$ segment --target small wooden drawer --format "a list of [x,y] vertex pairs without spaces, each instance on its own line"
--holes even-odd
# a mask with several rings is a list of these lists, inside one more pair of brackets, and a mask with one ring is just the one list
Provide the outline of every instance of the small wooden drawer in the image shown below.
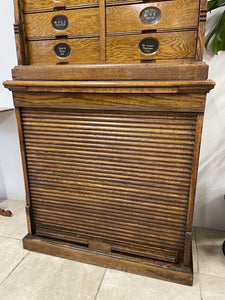
[[199,1],[187,0],[180,0],[176,1],[168,1],[147,3],[143,4],[139,4],[116,6],[107,7],[106,14],[106,24],[107,32],[118,32],[127,31],[142,30],[179,28],[186,27],[193,27],[198,25],[198,13]]
[[29,60],[29,64],[38,65],[62,64],[87,63],[99,63],[99,55],[100,51],[99,46],[99,38],[83,38],[81,39],[73,39],[51,40],[35,41],[31,41],[27,43],[27,47]]
[[52,0],[36,0],[38,1],[30,0],[23,0],[23,11],[26,12],[38,11],[45,10],[51,10],[64,7],[71,6],[93,5],[97,6],[98,5],[98,1],[96,0],[56,0],[58,1]]
[[188,27],[193,27],[198,25],[198,15],[199,1],[194,0],[179,0],[175,1],[168,1],[147,3],[143,4],[139,4],[116,6],[107,7],[106,16],[107,32],[118,32],[139,30],[164,29]]
[[106,42],[106,53],[107,61],[117,61],[121,62],[126,61],[141,60],[164,59],[176,59],[193,58],[194,60],[196,49],[196,45],[197,31],[185,31],[183,32],[157,33],[148,34],[130,35],[112,36],[108,36]]
[[47,37],[49,36],[72,35],[78,35],[95,34],[99,33],[99,12],[98,8],[87,8],[89,9],[67,10],[56,12],[49,12],[29,14],[25,14],[24,18],[25,20],[25,26],[26,38],[30,39]]

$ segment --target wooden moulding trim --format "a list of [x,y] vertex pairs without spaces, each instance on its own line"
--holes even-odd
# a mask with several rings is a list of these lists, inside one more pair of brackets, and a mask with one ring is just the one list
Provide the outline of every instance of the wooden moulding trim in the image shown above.
[[193,107],[173,107],[169,106],[165,107],[147,106],[124,106],[102,105],[92,105],[88,104],[84,105],[80,105],[75,103],[73,104],[54,104],[56,103],[50,104],[38,104],[30,102],[28,103],[20,103],[14,102],[16,108],[17,107],[28,107],[43,108],[45,107],[57,109],[67,109],[88,110],[95,110],[99,111],[100,110],[119,111],[146,112],[170,112],[195,113],[199,113],[204,112],[204,107],[199,108]]
[[199,18],[198,35],[197,42],[196,55],[196,59],[197,61],[201,61],[203,58],[203,53],[205,34],[205,30],[207,14],[207,0],[200,0],[199,7]]
[[76,65],[54,66],[18,66],[13,69],[12,72],[13,79],[17,80],[91,80],[156,80],[206,80],[208,75],[208,66],[204,63],[200,62],[194,63],[157,63],[153,64],[149,63],[137,64],[119,64],[113,65],[109,64],[95,65]]
[[204,118],[203,114],[199,114],[197,120],[196,130],[195,143],[193,160],[192,173],[190,186],[189,195],[189,205],[188,210],[186,230],[187,232],[191,232],[192,228],[192,222],[193,218],[194,206],[196,190],[197,176],[198,172],[199,156],[200,151],[201,139],[203,123],[203,118]]
[[106,15],[105,0],[99,0],[98,3],[99,1],[100,19],[100,60],[101,62],[105,62],[106,60]]
[[[11,81],[4,81],[4,86],[10,90],[15,91],[21,89],[25,89],[28,91],[41,91],[42,88],[46,92],[50,91],[53,92],[58,92],[62,89],[61,91],[66,92],[71,92],[71,88],[72,89],[79,88],[78,92],[87,92],[87,87],[92,89],[88,92],[93,92],[96,88],[101,89],[103,93],[108,88],[107,92],[114,93],[114,88],[118,88],[129,89],[129,92],[135,91],[136,88],[140,89],[141,87],[143,93],[147,92],[143,89],[154,89],[154,93],[169,93],[198,93],[203,94],[208,92],[214,87],[215,83],[211,80],[197,81],[131,81],[67,81],[25,81],[13,80]],[[74,93],[77,90],[72,90]],[[171,91],[167,89],[170,87]]]
[[185,241],[184,258],[183,262],[186,267],[190,262],[191,256],[190,258],[191,246],[191,235],[193,218],[194,206],[195,199],[196,187],[198,168],[199,158],[201,139],[202,130],[203,122],[203,114],[199,114],[197,118],[196,132],[195,139],[195,143],[193,161],[192,170],[191,183],[190,183],[188,212],[186,226],[186,237]]
[[17,56],[18,64],[21,65],[26,65],[27,63],[27,58],[25,38],[25,34],[23,18],[23,13],[22,15],[23,7],[23,2],[20,0],[13,0],[14,2],[14,16],[15,22],[14,27],[15,39],[17,52]]
[[26,194],[26,213],[27,225],[29,234],[30,234],[34,233],[34,229],[32,225],[31,219],[30,208],[30,199],[29,186],[27,170],[26,163],[26,156],[25,152],[23,135],[22,122],[19,108],[16,108],[15,111],[17,120],[19,139],[20,143],[21,155],[23,167],[23,171],[24,179]]
[[57,242],[57,240],[42,238],[35,236],[27,235],[23,240],[23,245],[25,249],[38,252],[57,256],[69,259],[73,259],[82,262],[98,265],[103,267],[110,268],[152,277],[165,280],[187,285],[192,285],[193,275],[192,266],[186,267],[179,266],[171,263],[165,263],[149,259],[141,260],[140,259],[123,255],[118,255],[111,253],[103,253],[88,249],[77,247],[72,244],[61,242]]

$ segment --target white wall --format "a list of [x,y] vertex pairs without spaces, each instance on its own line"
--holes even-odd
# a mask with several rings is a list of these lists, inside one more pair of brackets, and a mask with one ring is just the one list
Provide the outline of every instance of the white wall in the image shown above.
[[[0,113],[0,198],[4,199],[6,198],[20,200],[25,200],[25,195],[23,178],[22,173],[22,167],[20,154],[18,136],[16,122],[14,111],[10,112]],[[11,92],[4,88],[1,83],[5,80],[11,79],[11,69],[17,64],[13,28],[14,21],[13,10],[13,0],[1,0],[0,19],[0,34],[1,38],[0,53],[0,107],[12,107],[13,104]]]
[[[201,147],[199,169],[196,196],[194,223],[200,226],[225,230],[225,202],[224,198],[225,192],[225,52],[221,52],[217,55],[213,55],[211,51],[205,51],[204,55],[204,59],[209,66],[209,78],[214,80],[216,84],[215,88],[209,94],[207,98],[205,114]],[[218,19],[218,16],[222,14],[224,7],[208,15],[207,22],[206,35],[214,26]]]
[[[225,229],[225,202],[224,198],[225,190],[225,52],[222,52],[217,56],[212,55],[211,52],[205,51],[204,59],[210,66],[209,78],[216,81],[216,88],[208,95],[205,116],[202,141],[197,189],[195,210],[194,223],[199,226],[221,229]],[[1,165],[0,172],[0,189],[2,186],[2,195],[11,199],[24,200],[25,196],[23,184],[21,162],[19,150],[17,130],[14,113],[4,113],[4,116],[0,116],[1,119],[0,124],[0,161]],[[13,31],[13,0],[1,0],[0,21],[0,34],[2,43],[0,49],[0,82],[11,77],[10,70],[16,64],[16,60]],[[11,93],[1,86],[0,89],[0,106],[11,106],[12,102]],[[220,12],[216,12],[208,16],[207,27],[211,27],[213,23],[216,15],[221,14],[222,8]]]

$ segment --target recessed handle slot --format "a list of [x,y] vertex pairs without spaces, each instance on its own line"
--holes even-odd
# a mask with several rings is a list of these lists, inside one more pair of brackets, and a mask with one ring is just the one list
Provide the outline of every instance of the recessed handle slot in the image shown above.
[[61,39],[68,39],[68,35],[58,35],[54,37],[58,40]]
[[66,6],[57,6],[59,7],[54,7],[53,10],[55,11],[59,11],[67,9],[66,8]]

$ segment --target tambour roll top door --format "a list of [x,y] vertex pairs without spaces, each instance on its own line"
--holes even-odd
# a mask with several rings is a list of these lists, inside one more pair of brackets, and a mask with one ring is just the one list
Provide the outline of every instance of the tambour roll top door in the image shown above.
[[86,247],[91,247],[96,243],[102,246],[104,251],[119,253],[128,253],[141,257],[149,257],[167,261],[177,261],[184,248],[184,244],[189,192],[192,167],[192,159],[195,139],[196,115],[159,113],[155,114],[130,112],[100,111],[91,112],[79,110],[75,111],[50,109],[41,109],[37,111],[24,107],[21,112],[31,200],[33,222],[37,235],[49,237],[56,237],[66,241],[70,241]]

